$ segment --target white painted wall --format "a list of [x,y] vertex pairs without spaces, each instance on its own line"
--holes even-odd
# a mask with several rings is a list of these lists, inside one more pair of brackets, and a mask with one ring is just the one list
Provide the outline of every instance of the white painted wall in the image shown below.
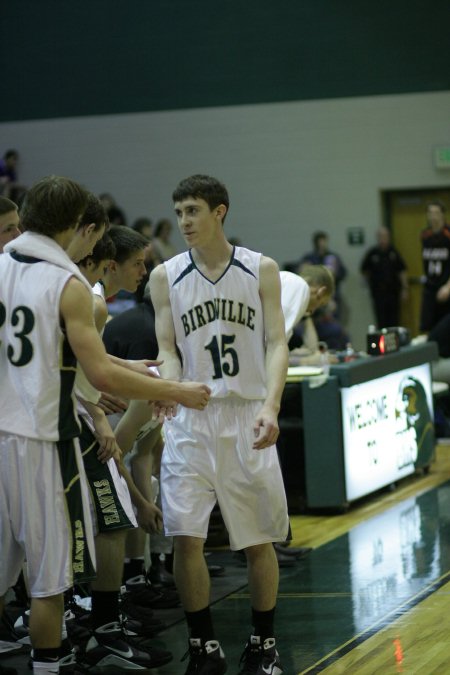
[[[347,245],[346,230],[353,225],[366,229],[366,245],[372,244],[374,231],[381,219],[380,189],[450,186],[450,172],[433,169],[432,146],[450,142],[450,91],[424,94],[366,97],[178,111],[33,121],[0,124],[0,149],[17,148],[21,154],[20,178],[26,185],[49,173],[66,175],[80,181],[95,192],[111,191],[132,221],[136,216],[147,215],[155,219],[172,214],[171,193],[179,179],[196,172],[210,173],[224,181],[231,194],[231,209],[225,226],[230,235],[239,236],[244,244],[270,255],[280,263],[297,258],[309,248],[311,233],[318,228],[329,231],[331,247],[340,254],[349,268],[349,276],[343,288],[350,310],[348,329],[357,348],[364,348],[366,327],[372,320],[368,293],[360,279],[358,267],[364,248]],[[182,248],[182,241],[177,234],[174,241]]]

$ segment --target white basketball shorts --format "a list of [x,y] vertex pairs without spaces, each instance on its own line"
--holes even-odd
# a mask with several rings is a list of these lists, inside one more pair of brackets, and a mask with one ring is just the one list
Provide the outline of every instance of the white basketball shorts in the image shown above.
[[180,406],[175,418],[164,423],[165,439],[161,470],[162,509],[166,534],[173,536],[184,535],[206,539],[211,512],[217,500],[229,535],[231,549],[237,550],[254,545],[286,540],[289,524],[284,486],[275,445],[262,450],[252,449],[254,439],[253,424],[263,402],[230,397],[212,400],[204,411],[191,410]]

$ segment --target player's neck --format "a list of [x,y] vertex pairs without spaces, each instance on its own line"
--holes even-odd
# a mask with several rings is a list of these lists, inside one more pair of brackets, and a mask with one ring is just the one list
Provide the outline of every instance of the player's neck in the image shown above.
[[227,265],[231,257],[233,249],[232,245],[224,238],[218,241],[217,240],[199,247],[191,248],[191,254],[197,266],[204,266],[208,268],[215,268],[222,265]]

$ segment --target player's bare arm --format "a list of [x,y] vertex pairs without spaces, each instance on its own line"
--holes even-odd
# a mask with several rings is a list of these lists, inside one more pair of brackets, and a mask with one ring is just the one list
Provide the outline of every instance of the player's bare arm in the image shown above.
[[131,500],[137,511],[136,517],[139,525],[146,533],[156,533],[161,532],[163,522],[162,517],[162,513],[158,507],[151,502],[144,498],[134,482],[129,472],[124,465],[122,460],[119,464],[119,470],[126,482],[130,493]]
[[[178,380],[181,378],[182,368],[176,349],[175,334],[169,295],[169,289],[166,271],[164,265],[160,265],[151,272],[150,281],[151,296],[155,312],[155,330],[159,348],[158,359],[163,363],[160,367],[160,371],[163,377],[173,380]],[[158,418],[162,412],[169,418],[176,413],[176,407],[175,402],[167,399],[159,402],[160,405],[155,406],[155,413]]]
[[260,265],[260,294],[264,316],[264,325],[266,341],[266,361],[267,395],[263,405],[255,421],[255,440],[253,447],[259,450],[274,444],[279,436],[278,416],[281,398],[285,384],[288,364],[288,350],[286,342],[284,318],[281,306],[281,287],[278,264],[270,258],[263,256]]
[[209,401],[210,391],[206,385],[197,383],[180,383],[154,378],[146,377],[114,364],[108,358],[102,341],[95,326],[89,292],[79,280],[73,276],[66,285],[61,297],[60,311],[68,339],[74,353],[91,384],[98,390],[131,398],[147,400],[174,400],[188,407],[203,409]]

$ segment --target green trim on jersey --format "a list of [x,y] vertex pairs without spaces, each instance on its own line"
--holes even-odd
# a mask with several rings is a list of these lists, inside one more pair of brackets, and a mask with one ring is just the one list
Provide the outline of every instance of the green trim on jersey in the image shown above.
[[75,403],[72,395],[75,381],[77,361],[66,336],[62,336],[60,344],[60,363],[59,367],[60,375],[60,393],[58,423],[58,428],[59,438],[62,440],[70,439],[79,436],[80,432],[80,428],[75,409]]
[[90,556],[89,547],[87,542],[79,470],[76,458],[75,448],[73,439],[61,440],[56,443],[59,458],[62,482],[64,487],[67,513],[67,519],[71,535],[70,542],[73,577],[73,583],[95,579],[96,575],[94,563]]

